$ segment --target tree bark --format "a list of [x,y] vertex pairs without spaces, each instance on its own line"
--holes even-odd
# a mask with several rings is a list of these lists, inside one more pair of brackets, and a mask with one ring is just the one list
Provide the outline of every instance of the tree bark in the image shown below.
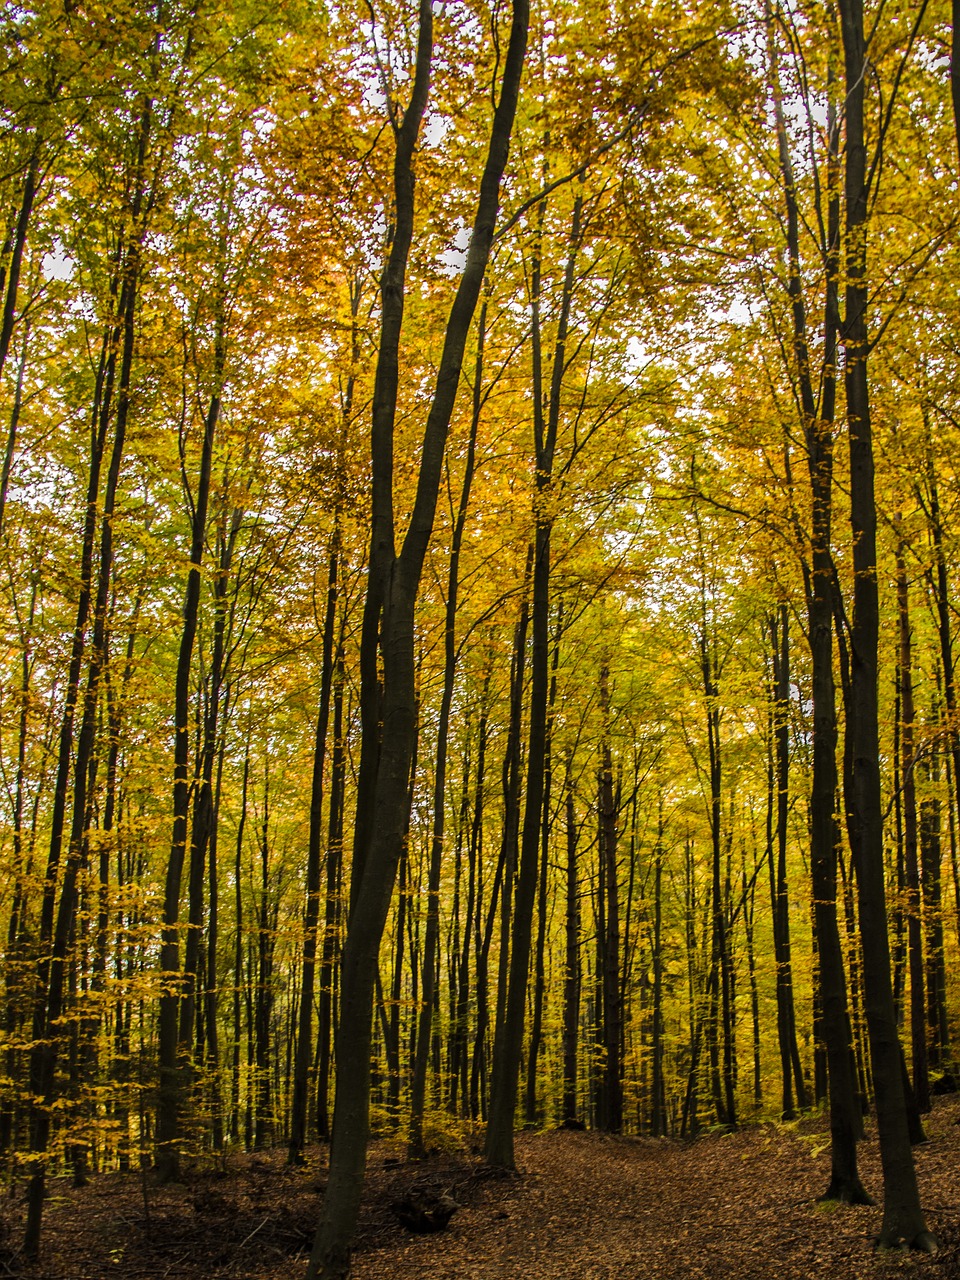
[[620,1132],[623,1122],[622,1071],[621,1057],[622,1013],[620,998],[620,916],[618,860],[618,807],[615,800],[612,758],[609,738],[610,726],[609,667],[605,660],[600,671],[600,711],[604,722],[599,783],[600,833],[600,857],[603,863],[605,896],[602,989],[604,1069],[603,1108],[599,1126],[610,1132]]
[[[514,0],[510,37],[466,262],[449,316],[433,398],[424,433],[414,506],[401,550],[396,555],[393,498],[393,435],[399,371],[398,357],[406,262],[413,233],[413,156],[426,104],[432,55],[432,10],[429,0],[422,0],[415,72],[410,104],[398,129],[395,168],[396,219],[393,243],[382,283],[383,306],[380,350],[375,383],[372,432],[373,478],[370,563],[362,639],[363,736],[354,843],[353,890],[342,960],[342,1009],[337,1041],[337,1077],[329,1181],[308,1271],[309,1280],[344,1280],[350,1269],[350,1252],[364,1176],[369,1119],[371,1021],[379,951],[407,820],[408,784],[416,730],[414,639],[416,600],[437,503],[446,440],[461,372],[464,351],[490,253],[526,49],[528,18],[527,0]],[[382,702],[378,695],[377,648],[383,663]],[[382,735],[375,720],[378,701],[382,707]]]
[[920,888],[919,829],[916,783],[917,762],[914,739],[915,713],[909,590],[906,572],[905,549],[902,543],[897,548],[896,571],[899,641],[898,665],[900,689],[900,720],[902,763],[902,794],[904,825],[904,879],[910,988],[910,1025],[913,1076],[912,1083],[917,1105],[922,1115],[931,1109],[929,1082],[923,928]]
[[483,351],[486,325],[486,306],[484,302],[479,317],[470,432],[459,503],[449,558],[444,637],[444,674],[437,733],[434,782],[432,839],[427,891],[427,914],[422,971],[420,1016],[416,1036],[416,1048],[411,1090],[411,1108],[408,1138],[408,1158],[416,1159],[424,1156],[423,1124],[434,1005],[437,993],[436,976],[439,953],[439,902],[445,822],[446,782],[449,727],[457,663],[456,622],[459,594],[459,563],[475,466],[476,442],[482,406]]
[[936,1247],[922,1213],[907,1125],[892,988],[885,897],[877,684],[879,624],[873,451],[867,369],[869,346],[867,328],[868,283],[866,261],[869,188],[865,142],[864,113],[867,54],[864,40],[862,0],[839,0],[845,71],[845,187],[846,207],[845,254],[844,379],[850,455],[850,494],[854,576],[848,733],[851,742],[853,787],[850,805],[864,963],[864,984],[884,1182],[884,1201],[880,1243],[893,1248],[901,1243],[928,1251]]
[[322,871],[323,807],[324,775],[334,669],[334,647],[339,568],[340,532],[338,519],[329,550],[327,595],[323,627],[321,685],[314,744],[308,841],[304,935],[288,1152],[288,1163],[301,1164],[307,1135],[309,1073],[313,1055],[312,1035],[314,993]]
[[824,258],[823,351],[818,404],[811,365],[800,255],[800,212],[780,89],[775,35],[771,30],[770,53],[779,156],[785,206],[793,346],[793,365],[803,422],[811,500],[810,563],[804,574],[811,666],[811,697],[813,709],[812,777],[810,795],[811,873],[818,966],[818,1004],[825,1051],[831,1131],[831,1176],[824,1198],[856,1203],[871,1203],[857,1171],[856,1142],[862,1134],[862,1119],[853,1070],[853,1045],[837,910],[837,855],[840,833],[836,809],[838,786],[836,692],[833,661],[834,572],[831,549],[834,426],[836,387],[839,255],[840,251],[840,183],[839,138],[832,67],[828,68],[828,138],[825,235],[821,247]]
[[532,330],[534,383],[533,392],[536,480],[533,576],[530,714],[528,737],[526,795],[511,944],[509,981],[502,1033],[494,1047],[489,1114],[485,1142],[485,1160],[493,1167],[514,1169],[514,1125],[522,1051],[533,916],[540,851],[546,741],[549,664],[549,635],[550,543],[553,520],[550,496],[560,410],[560,393],[565,367],[566,342],[580,234],[581,196],[575,201],[568,256],[561,299],[546,419],[543,414],[543,391],[539,384],[542,365],[539,355],[540,264],[538,251],[532,288],[533,317]]

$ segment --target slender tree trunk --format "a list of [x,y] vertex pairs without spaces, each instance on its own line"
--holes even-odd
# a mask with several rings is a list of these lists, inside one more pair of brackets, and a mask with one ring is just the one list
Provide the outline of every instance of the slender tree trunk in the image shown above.
[[655,1137],[667,1136],[667,1120],[664,1057],[662,918],[662,887],[664,823],[662,799],[659,803],[657,841],[654,852],[654,863],[652,952],[653,981],[651,1043],[651,1134]]
[[709,785],[711,848],[711,905],[712,931],[709,1046],[718,1123],[728,1129],[735,1129],[737,1124],[733,1035],[734,1006],[732,957],[723,880],[721,712],[712,637],[709,633],[704,597],[700,637],[700,658],[707,717],[709,764]]
[[831,1136],[831,1177],[824,1198],[857,1203],[870,1203],[857,1171],[856,1144],[862,1133],[862,1119],[853,1072],[852,1039],[837,911],[837,853],[840,837],[836,801],[838,787],[836,693],[833,664],[834,573],[831,550],[833,457],[836,385],[840,216],[840,140],[832,65],[828,67],[828,142],[824,263],[823,353],[818,404],[812,375],[800,259],[800,218],[787,129],[780,96],[775,31],[771,25],[771,64],[780,165],[785,205],[793,343],[793,366],[803,419],[811,499],[810,566],[804,573],[811,658],[811,692],[813,708],[813,754],[810,802],[811,870],[818,969],[818,1001],[827,1067]]
[[242,1015],[244,983],[242,857],[248,802],[250,754],[248,737],[245,751],[241,793],[241,804],[236,837],[234,871],[235,905],[235,931],[233,1005],[233,1040],[231,1102],[231,1137],[234,1142],[239,1141],[241,1105]]
[[532,334],[534,379],[533,395],[536,469],[535,550],[533,564],[532,635],[530,707],[525,808],[512,933],[508,992],[502,1031],[495,1044],[489,1112],[484,1155],[490,1166],[514,1169],[514,1125],[522,1050],[533,916],[540,852],[546,742],[549,660],[550,539],[553,520],[550,495],[560,413],[560,393],[566,360],[566,343],[576,264],[581,235],[581,197],[575,201],[569,251],[562,293],[546,418],[544,422],[541,376],[539,307],[540,301],[540,265],[537,257],[532,288],[533,314]]
[[564,783],[566,842],[566,855],[565,963],[563,1007],[563,1086],[562,1121],[571,1127],[578,1123],[578,1040],[580,1009],[580,884],[577,851],[579,832],[575,813],[573,767],[573,749],[566,753]]
[[13,461],[15,454],[20,420],[23,402],[23,391],[29,345],[30,322],[27,318],[23,324],[23,335],[21,341],[21,350],[14,393],[0,478],[0,533],[4,526],[6,502]]
[[[371,1026],[379,947],[388,912],[408,814],[409,779],[416,732],[414,637],[417,594],[434,521],[446,441],[460,377],[464,351],[490,253],[526,48],[528,17],[527,0],[514,0],[510,37],[466,262],[450,313],[434,393],[425,429],[413,509],[400,552],[396,554],[393,497],[393,432],[396,409],[406,262],[414,227],[412,162],[427,98],[432,52],[432,11],[429,0],[422,0],[415,72],[410,103],[396,134],[394,236],[382,283],[381,340],[374,393],[372,438],[373,478],[370,566],[362,638],[361,684],[364,709],[350,916],[343,948],[341,1016],[337,1039],[337,1079],[329,1178],[307,1280],[344,1280],[350,1269],[350,1252],[364,1176],[369,1120]],[[378,695],[377,650],[382,658],[382,701]],[[382,734],[375,718],[381,702]]]
[[[500,941],[498,960],[494,1041],[495,1046],[501,1042],[504,1032],[508,986],[515,884],[519,859],[522,776],[522,737],[527,644],[530,615],[530,591],[535,549],[532,543],[528,547],[523,579],[519,616],[515,627],[510,676],[510,715],[502,768],[503,818],[500,856],[498,872]],[[495,908],[491,899],[491,911]]]
[[[38,951],[40,958],[30,1060],[32,1174],[28,1183],[24,1252],[29,1259],[38,1257],[45,1190],[45,1160],[57,1087],[60,1024],[69,998],[67,960],[79,905],[78,888],[88,815],[88,786],[93,759],[100,683],[106,659],[107,617],[113,559],[113,520],[127,425],[132,364],[135,342],[135,310],[140,274],[145,157],[150,135],[152,103],[145,101],[139,123],[137,162],[129,211],[136,230],[120,261],[116,325],[105,343],[95,395],[86,512],[81,553],[80,587],[60,736],[50,842],[41,909]],[[91,604],[94,624],[86,689],[74,761],[73,810],[65,863],[60,878],[60,902],[55,912],[58,873],[63,843],[75,719]],[[116,409],[111,456],[103,499],[98,586],[93,596],[93,559],[102,462],[113,409],[113,390],[116,382]],[[116,369],[117,349],[120,353],[119,377]]]
[[861,935],[863,942],[865,996],[884,1181],[882,1244],[896,1247],[901,1241],[924,1250],[936,1247],[922,1213],[907,1125],[891,977],[885,898],[877,688],[879,622],[873,453],[867,367],[869,345],[867,330],[868,282],[866,264],[869,187],[865,141],[864,110],[867,63],[861,0],[839,0],[846,80],[845,116],[846,272],[844,329],[844,375],[850,455],[850,493],[854,578],[851,641],[851,696],[847,722],[853,758],[852,810]]
[[425,1155],[423,1129],[427,1076],[434,1007],[437,991],[435,979],[439,954],[439,902],[445,820],[447,756],[450,718],[457,664],[456,622],[459,594],[459,563],[474,473],[477,435],[483,402],[482,387],[486,308],[486,302],[481,307],[478,323],[471,424],[460,497],[449,559],[444,638],[444,675],[437,733],[434,782],[432,839],[427,891],[427,914],[422,973],[421,1004],[411,1091],[411,1108],[407,1157],[416,1159]]
[[952,26],[950,69],[951,97],[955,126],[955,133],[958,149],[958,155],[960,155],[960,0],[952,0],[951,12]]
[[178,1177],[180,1128],[184,1088],[188,1081],[202,912],[202,888],[205,859],[191,841],[189,926],[182,979],[180,968],[180,905],[182,877],[188,842],[188,822],[190,801],[189,754],[190,702],[194,647],[199,622],[201,571],[206,535],[215,430],[220,412],[220,392],[225,353],[221,304],[214,368],[214,388],[205,418],[197,492],[193,504],[189,568],[182,616],[183,620],[175,681],[173,817],[171,848],[166,871],[160,958],[166,988],[160,998],[158,1041],[160,1075],[157,1108],[157,1165],[161,1180],[168,1181]]
[[317,1132],[322,1139],[330,1138],[329,1091],[340,925],[342,914],[342,866],[346,772],[346,753],[344,737],[344,621],[342,617],[334,669],[333,704],[333,740],[328,824],[325,909],[321,955],[318,1020],[317,1081]]
[[[486,664],[481,694],[477,736],[477,760],[472,813],[468,791],[470,773],[465,767],[464,784],[464,821],[470,820],[467,853],[467,897],[461,949],[457,961],[456,1002],[452,1027],[451,1106],[454,1110],[459,1091],[461,1115],[471,1114],[470,1099],[470,1066],[467,1047],[471,998],[470,975],[470,958],[475,938],[479,936],[482,905],[479,859],[482,830],[482,797],[484,781],[488,725],[489,697],[493,661]],[[480,992],[478,980],[475,995],[479,1005],[485,1001],[485,991]]]
[[929,1112],[930,1106],[923,930],[920,889],[919,827],[916,788],[917,762],[914,743],[915,710],[913,684],[912,641],[908,586],[903,544],[897,548],[896,566],[899,636],[900,711],[902,764],[902,793],[904,824],[904,881],[910,979],[910,1023],[913,1073],[912,1083],[920,1114]]
[[792,1118],[794,1098],[802,1110],[808,1106],[797,1041],[792,973],[792,960],[789,921],[789,896],[787,872],[788,817],[789,813],[789,712],[790,678],[789,619],[786,606],[782,605],[776,617],[771,620],[771,651],[773,660],[774,694],[773,727],[775,767],[776,857],[774,867],[774,848],[771,840],[769,850],[775,959],[777,972],[778,1036],[781,1062],[783,1118]]
[[603,866],[605,895],[602,988],[604,1071],[602,1128],[615,1133],[621,1131],[623,1120],[622,1073],[621,1055],[622,1013],[620,1001],[620,920],[618,846],[618,807],[615,800],[612,758],[609,737],[610,723],[609,668],[605,660],[600,671],[600,711],[604,722],[599,783],[600,833],[600,857]]
[[[941,866],[942,861],[940,800],[938,796],[927,796],[920,803],[921,882],[923,893],[923,912],[927,927],[926,968],[927,1009],[926,1013],[930,1068],[942,1069],[946,1062],[949,1048],[948,1021],[947,1014]],[[936,770],[932,770],[934,784],[939,781]]]
[[313,1055],[312,1037],[314,992],[322,873],[323,809],[324,775],[334,667],[334,647],[340,552],[340,532],[338,520],[331,539],[328,561],[328,587],[323,629],[323,649],[320,696],[315,735],[308,842],[303,954],[299,999],[299,1010],[294,1070],[288,1162],[294,1164],[301,1164],[307,1135],[309,1073]]
[[540,837],[541,850],[537,897],[537,930],[534,963],[533,1013],[527,1059],[526,1122],[532,1128],[542,1120],[542,1109],[538,1104],[538,1081],[546,980],[546,960],[548,901],[548,876],[551,829],[552,782],[553,774],[552,747],[552,734],[563,621],[562,600],[559,605],[548,700],[545,751],[543,805]]
[[[0,376],[3,370],[10,348],[17,317],[17,298],[30,221],[38,189],[42,145],[39,136],[34,143],[26,169],[18,214],[8,255],[4,253],[6,274],[2,315],[0,319]],[[3,496],[6,492],[6,481],[9,475],[9,466],[4,466]],[[3,275],[0,274],[0,288],[4,283]],[[2,506],[0,506],[0,524],[2,524]]]
[[[934,563],[929,577],[934,598],[946,713],[948,750],[946,756],[948,820],[953,864],[956,869],[954,814],[960,810],[960,737],[955,728],[956,699],[948,573],[944,547],[938,484],[928,426],[926,468],[929,508],[930,535],[934,554]],[[940,1062],[949,1058],[949,1038],[946,1014],[945,971],[942,906],[940,899],[940,820],[939,801],[932,797],[928,810],[930,824],[926,829],[929,833],[930,866],[928,876],[925,860],[923,877],[924,893],[928,886],[939,904],[931,916],[935,938],[931,938],[929,995],[931,1003],[937,1002],[939,1031],[930,1039]],[[960,923],[960,879],[954,870],[954,886]]]

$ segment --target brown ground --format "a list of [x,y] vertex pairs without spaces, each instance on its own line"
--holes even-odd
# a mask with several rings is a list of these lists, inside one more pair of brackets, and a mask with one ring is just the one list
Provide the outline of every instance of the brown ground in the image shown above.
[[[874,1253],[870,1243],[879,1226],[879,1209],[817,1206],[815,1199],[829,1177],[821,1123],[788,1128],[766,1125],[725,1136],[712,1135],[692,1144],[555,1131],[518,1137],[518,1178],[492,1179],[465,1156],[439,1156],[416,1166],[400,1163],[385,1144],[374,1145],[355,1263],[354,1280],[712,1280],[809,1280],[822,1276],[845,1280],[894,1280],[907,1274],[921,1280],[960,1280],[960,1098],[941,1100],[927,1124],[930,1141],[916,1152],[928,1223],[942,1241],[937,1258]],[[78,1192],[55,1180],[47,1208],[45,1251],[41,1267],[25,1271],[15,1254],[22,1210],[18,1198],[8,1204],[6,1248],[0,1248],[0,1275],[17,1274],[33,1280],[301,1280],[322,1192],[323,1170],[289,1171],[279,1153],[236,1160],[224,1173],[198,1175],[189,1186],[145,1188],[138,1177],[105,1174]],[[451,1192],[462,1206],[442,1235],[412,1236],[399,1225],[389,1207],[416,1183]],[[869,1190],[881,1189],[874,1143],[862,1147],[861,1170]]]

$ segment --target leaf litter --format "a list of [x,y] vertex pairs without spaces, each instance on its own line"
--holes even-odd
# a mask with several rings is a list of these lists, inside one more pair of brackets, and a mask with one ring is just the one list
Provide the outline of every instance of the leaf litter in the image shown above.
[[[493,1177],[475,1153],[439,1154],[411,1165],[399,1158],[396,1143],[372,1143],[352,1275],[355,1280],[751,1280],[898,1280],[960,1280],[960,1098],[941,1098],[925,1123],[929,1140],[914,1150],[927,1223],[941,1242],[937,1256],[875,1251],[881,1209],[817,1203],[830,1175],[824,1116],[813,1116],[791,1125],[761,1124],[728,1134],[709,1133],[692,1142],[552,1130],[517,1134],[517,1176]],[[324,1188],[326,1153],[316,1150],[305,1168],[289,1168],[281,1149],[228,1159],[222,1169],[191,1174],[188,1185],[152,1186],[135,1174],[102,1174],[83,1189],[70,1189],[67,1179],[52,1179],[41,1263],[28,1268],[15,1250],[22,1230],[22,1184],[6,1204],[0,1275],[21,1275],[27,1280],[212,1280],[302,1280]],[[410,1235],[390,1209],[413,1190],[452,1197],[459,1207],[445,1232]],[[862,1181],[879,1200],[882,1191],[877,1144],[869,1132],[859,1151]]]

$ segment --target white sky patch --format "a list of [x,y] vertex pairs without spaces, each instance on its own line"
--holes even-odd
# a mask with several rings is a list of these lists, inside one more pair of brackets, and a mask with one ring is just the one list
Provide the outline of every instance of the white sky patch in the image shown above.
[[68,281],[73,277],[75,266],[74,260],[61,248],[57,247],[42,258],[42,268],[46,281]]
[[450,246],[440,254],[440,262],[444,271],[452,277],[461,272],[466,264],[466,256],[471,234],[471,228],[462,225],[454,237]]

